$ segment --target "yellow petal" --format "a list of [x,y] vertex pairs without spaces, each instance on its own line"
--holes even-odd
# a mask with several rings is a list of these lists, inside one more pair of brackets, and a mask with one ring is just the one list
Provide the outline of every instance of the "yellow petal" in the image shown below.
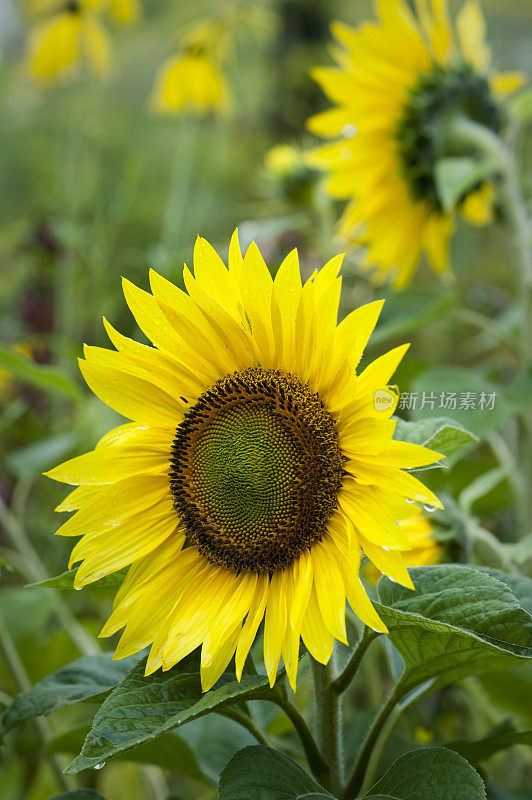
[[149,381],[131,374],[119,369],[112,369],[108,366],[103,367],[93,362],[79,359],[80,369],[86,382],[91,389],[102,401],[127,418],[150,425],[175,428],[183,418],[183,404]]
[[314,585],[323,620],[329,631],[340,641],[347,645],[345,622],[345,592],[343,583],[342,574],[334,558],[325,543],[319,542],[313,545],[311,555],[314,561]]
[[460,211],[463,217],[471,224],[479,226],[489,225],[494,220],[494,212],[495,188],[491,181],[486,181],[475,191],[468,193],[460,207]]
[[244,664],[254,640],[261,622],[263,618],[269,593],[270,581],[268,575],[259,575],[249,612],[240,634],[236,651],[235,661],[237,681],[240,681]]
[[466,0],[456,19],[456,25],[461,51],[465,61],[472,65],[477,71],[483,73],[487,71],[491,58],[491,52],[486,40],[486,24],[478,0]]
[[92,532],[99,532],[106,529],[115,527],[128,517],[157,505],[168,511],[172,508],[172,499],[167,476],[137,476],[124,479],[112,485],[104,487],[98,492],[73,516],[58,529],[57,534],[67,536],[77,536]]
[[287,623],[287,614],[285,590],[286,575],[284,570],[278,570],[272,574],[268,597],[268,601],[266,609],[264,631],[264,661],[271,688],[274,685]]

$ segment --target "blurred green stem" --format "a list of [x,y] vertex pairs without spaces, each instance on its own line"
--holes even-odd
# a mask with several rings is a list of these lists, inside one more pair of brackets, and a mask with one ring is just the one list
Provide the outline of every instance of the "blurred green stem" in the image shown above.
[[[38,554],[34,548],[23,526],[1,497],[0,499],[0,520],[13,546],[22,555],[26,579],[32,581],[40,581],[44,580],[49,576]],[[101,651],[94,639],[88,634],[84,628],[75,618],[61,596],[57,595],[55,606],[55,611],[61,623],[82,655],[93,655]]]
[[[32,685],[17,651],[15,644],[0,612],[0,646],[4,662],[11,675],[17,691],[22,692],[30,690]],[[43,718],[39,717],[33,720],[43,747],[44,755],[51,768],[59,788],[62,792],[71,790],[73,785],[64,773],[58,761],[55,756],[46,752],[46,746],[51,737],[47,723]]]
[[[519,289],[521,312],[521,345],[520,350],[521,364],[524,371],[529,371],[531,364],[530,350],[532,339],[532,228],[525,201],[520,188],[519,175],[514,152],[494,131],[463,116],[457,116],[449,119],[446,131],[447,138],[454,148],[481,153],[492,160],[496,171],[502,178],[500,192],[506,213],[514,234],[519,266]],[[521,428],[520,467],[524,477],[524,484],[528,487],[532,486],[532,411],[530,407],[522,412],[520,420]],[[525,535],[532,531],[532,492],[527,491],[522,500],[520,511],[521,521]]]

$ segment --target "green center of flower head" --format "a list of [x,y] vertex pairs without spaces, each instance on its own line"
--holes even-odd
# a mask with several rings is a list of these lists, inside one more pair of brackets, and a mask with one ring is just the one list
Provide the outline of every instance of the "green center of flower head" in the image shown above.
[[436,65],[431,72],[422,75],[417,84],[412,90],[397,127],[397,143],[403,166],[404,173],[409,182],[414,198],[428,201],[436,210],[442,210],[435,179],[435,168],[438,160],[447,156],[467,155],[462,152],[453,151],[452,143],[446,134],[446,127],[451,115],[464,117],[489,128],[496,133],[500,132],[502,121],[500,110],[493,98],[486,78],[474,72],[469,65],[462,64],[447,68]]
[[324,534],[328,519],[335,508],[343,472],[343,462],[334,421],[317,395],[295,378],[279,371],[253,368],[221,379],[199,398],[177,429],[172,448],[170,480],[175,507],[186,529],[188,539],[209,561],[237,571],[271,572],[287,565]]

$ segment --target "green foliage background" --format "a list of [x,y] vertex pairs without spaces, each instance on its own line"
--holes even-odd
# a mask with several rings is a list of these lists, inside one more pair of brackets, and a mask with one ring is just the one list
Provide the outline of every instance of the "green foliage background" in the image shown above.
[[[341,248],[332,232],[338,209],[319,192],[295,198],[266,174],[264,152],[279,141],[311,146],[304,119],[327,104],[307,74],[311,65],[327,63],[328,23],[336,17],[354,23],[370,16],[370,3],[341,0],[265,0],[256,4],[262,24],[238,31],[227,67],[236,103],[232,119],[163,118],[150,113],[147,100],[157,66],[175,49],[182,25],[220,10],[217,2],[145,2],[145,18],[133,28],[112,30],[117,70],[106,84],[83,78],[70,85],[44,89],[30,82],[21,65],[28,22],[14,0],[1,11],[0,30],[0,153],[0,269],[1,339],[0,492],[2,506],[0,614],[30,685],[79,657],[81,648],[95,648],[94,639],[108,613],[115,587],[106,581],[82,592],[23,586],[66,570],[70,542],[52,538],[59,519],[52,511],[65,492],[39,474],[59,461],[90,449],[98,437],[116,423],[117,416],[86,391],[75,364],[83,342],[107,346],[102,314],[125,334],[138,336],[121,294],[122,274],[146,289],[149,265],[179,284],[182,261],[191,262],[194,239],[199,232],[223,252],[236,224],[244,245],[255,237],[272,268],[296,244],[306,273]],[[446,498],[446,511],[436,518],[448,561],[475,563],[532,577],[532,530],[522,531],[517,510],[519,495],[530,491],[512,454],[518,435],[514,413],[530,405],[532,376],[522,373],[507,342],[515,335],[518,296],[511,245],[502,212],[488,230],[459,225],[452,245],[455,282],[442,287],[426,269],[403,295],[375,289],[357,270],[358,253],[349,253],[344,270],[343,311],[380,295],[388,297],[380,326],[370,345],[371,358],[407,338],[414,344],[396,379],[401,391],[497,391],[496,409],[450,414],[479,440],[465,439],[449,457],[453,469],[426,472],[423,479]],[[455,750],[478,766],[488,782],[490,800],[526,800],[532,788],[531,742],[515,733],[532,727],[532,667],[523,662],[476,678],[461,675],[408,710],[385,755],[384,768],[403,753],[424,744],[458,742]],[[100,771],[82,772],[80,785],[97,790],[108,800],[213,799],[218,776],[237,749],[257,744],[252,734],[230,717],[218,714],[199,718],[132,753],[126,752]],[[1,800],[46,800],[57,792],[56,780],[35,726],[29,720],[6,736],[0,767]],[[496,67],[532,71],[532,8],[526,0],[484,2]],[[63,704],[45,724],[49,751],[63,768],[79,751],[102,695],[113,686],[94,679],[81,705]],[[371,649],[346,708],[349,734],[344,748],[354,751],[389,680],[390,648]],[[251,705],[271,744],[304,763],[298,742],[281,707],[252,701]],[[530,135],[525,125],[518,139],[524,193],[530,197]],[[17,690],[4,656],[0,661],[0,701],[6,706]],[[311,700],[311,679],[305,673],[294,703],[303,711]],[[12,350],[12,344],[30,351],[41,370]],[[391,778],[384,777],[374,793],[390,794]],[[411,421],[432,414],[426,409],[409,413]],[[102,651],[111,652],[113,641],[104,641]]]

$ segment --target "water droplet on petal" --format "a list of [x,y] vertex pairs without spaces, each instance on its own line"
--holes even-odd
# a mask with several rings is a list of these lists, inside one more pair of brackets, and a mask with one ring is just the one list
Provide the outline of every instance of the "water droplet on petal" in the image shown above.
[[426,505],[425,503],[424,508],[426,512],[431,513],[435,511],[436,509],[436,507],[430,505]]
[[410,504],[412,504],[416,501],[412,500],[414,499],[406,498],[406,502]]
[[94,765],[94,769],[96,770],[100,770],[101,769],[105,766],[106,762],[105,761]]
[[84,587],[75,587],[76,592],[77,591],[82,591],[80,590]]
[[357,127],[355,125],[351,124],[346,124],[342,129],[341,133],[344,138],[352,138],[356,135],[357,131]]

